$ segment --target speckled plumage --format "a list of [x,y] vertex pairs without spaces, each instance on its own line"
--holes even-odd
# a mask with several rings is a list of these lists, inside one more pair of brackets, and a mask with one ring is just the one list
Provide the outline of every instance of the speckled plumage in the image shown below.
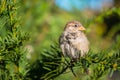
[[79,58],[84,56],[84,55],[88,53],[89,49],[89,42],[87,38],[83,32],[84,31],[81,31],[86,29],[77,21],[71,21],[67,23],[65,27],[64,31],[60,37],[59,44],[60,42],[60,46],[62,50],[63,55],[66,56],[67,56],[73,60],[79,59]]

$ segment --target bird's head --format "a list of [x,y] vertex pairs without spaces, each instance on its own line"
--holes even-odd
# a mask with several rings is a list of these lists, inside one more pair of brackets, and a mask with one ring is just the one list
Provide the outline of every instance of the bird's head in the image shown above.
[[76,21],[71,21],[67,23],[65,27],[65,30],[73,32],[82,31],[86,30],[85,29],[80,22]]

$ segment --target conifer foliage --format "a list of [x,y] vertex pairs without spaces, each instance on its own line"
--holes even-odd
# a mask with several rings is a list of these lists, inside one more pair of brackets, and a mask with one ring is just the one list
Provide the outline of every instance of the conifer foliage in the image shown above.
[[26,59],[22,56],[25,56],[25,52],[26,53],[24,49],[23,50],[23,45],[26,40],[28,40],[28,35],[24,32],[22,31],[22,27],[20,21],[20,15],[19,17],[18,12],[19,6],[17,5],[19,2],[19,0],[1,0],[0,3],[0,80],[19,80],[25,78],[22,76],[24,76],[26,72],[25,72],[21,70],[22,66],[20,66],[20,63],[22,63],[23,59]]

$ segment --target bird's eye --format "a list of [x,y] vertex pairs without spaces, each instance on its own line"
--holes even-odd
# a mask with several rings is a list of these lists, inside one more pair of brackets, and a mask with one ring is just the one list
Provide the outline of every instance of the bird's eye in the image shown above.
[[75,25],[75,27],[78,27],[78,25]]

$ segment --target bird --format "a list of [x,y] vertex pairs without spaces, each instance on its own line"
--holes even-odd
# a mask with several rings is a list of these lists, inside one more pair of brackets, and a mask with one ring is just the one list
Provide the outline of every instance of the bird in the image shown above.
[[63,56],[65,56],[69,57],[72,61],[76,61],[81,57],[83,57],[88,53],[89,49],[89,42],[84,32],[84,30],[86,30],[80,22],[75,20],[74,20],[67,22],[67,24],[65,26],[63,33],[60,35],[59,40],[60,47],[62,51]]

